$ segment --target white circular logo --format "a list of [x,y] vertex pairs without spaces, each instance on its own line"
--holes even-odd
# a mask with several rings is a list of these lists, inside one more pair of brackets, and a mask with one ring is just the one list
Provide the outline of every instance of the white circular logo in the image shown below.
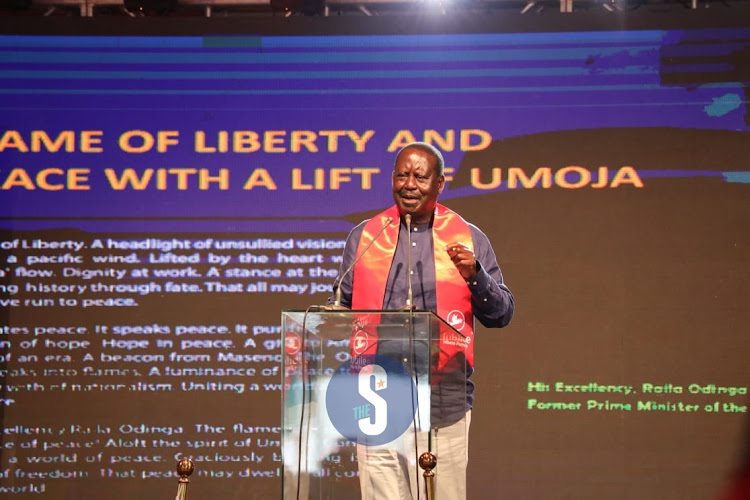
[[369,345],[369,338],[366,332],[362,330],[358,330],[352,338],[351,343],[353,352],[357,355],[364,353],[367,349]]
[[447,323],[452,327],[458,331],[460,331],[464,328],[465,324],[465,318],[462,312],[458,310],[454,310],[449,312],[446,319]]

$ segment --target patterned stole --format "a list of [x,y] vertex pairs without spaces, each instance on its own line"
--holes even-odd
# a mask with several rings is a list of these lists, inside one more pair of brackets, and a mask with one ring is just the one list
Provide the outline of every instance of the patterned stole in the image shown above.
[[[471,304],[471,294],[465,281],[453,264],[446,250],[448,243],[456,241],[462,242],[473,249],[473,243],[469,226],[458,214],[439,204],[435,210],[432,230],[436,281],[437,314],[462,335],[458,335],[448,329],[440,333],[440,351],[437,370],[443,369],[460,352],[464,353],[469,367],[473,367],[473,316]],[[360,255],[364,248],[384,225],[388,217],[393,217],[395,222],[390,224],[354,267],[353,280],[352,309],[382,309],[388,277],[399,236],[400,220],[398,209],[395,205],[366,222],[356,254]],[[370,329],[359,329],[352,340],[352,355],[375,354],[378,334]]]

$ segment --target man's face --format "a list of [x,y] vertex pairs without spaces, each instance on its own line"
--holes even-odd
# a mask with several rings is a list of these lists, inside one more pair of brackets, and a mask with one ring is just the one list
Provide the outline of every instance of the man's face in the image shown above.
[[397,159],[392,178],[392,184],[394,199],[401,215],[410,214],[414,223],[419,224],[429,222],[434,211],[438,196],[442,192],[444,184],[444,175],[437,175],[435,168],[436,160],[429,154],[417,148],[407,148],[401,152]]

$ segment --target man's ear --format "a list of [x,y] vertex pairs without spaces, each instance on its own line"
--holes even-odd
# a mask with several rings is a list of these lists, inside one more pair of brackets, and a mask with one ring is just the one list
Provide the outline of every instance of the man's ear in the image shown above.
[[443,190],[445,182],[445,177],[444,175],[440,175],[438,181],[439,181],[438,194],[441,194]]

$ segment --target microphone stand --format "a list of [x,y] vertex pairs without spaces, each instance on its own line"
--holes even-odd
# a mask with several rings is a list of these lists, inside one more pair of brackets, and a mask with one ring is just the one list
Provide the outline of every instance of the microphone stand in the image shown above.
[[411,214],[405,214],[404,218],[407,228],[407,272],[408,286],[406,306],[409,310],[413,310],[413,298],[412,275],[412,254],[411,247],[412,249],[411,236]]
[[[402,310],[408,310],[408,335],[409,357],[409,368],[410,376],[414,381],[413,389],[416,388],[416,396],[411,398],[412,406],[414,441],[414,448],[415,458],[421,467],[421,457],[419,453],[419,433],[421,430],[421,420],[419,398],[419,373],[416,366],[415,338],[414,325],[414,313],[415,309],[413,301],[412,266],[412,258],[411,225],[412,219],[410,214],[405,214],[404,219],[407,229],[407,296],[406,303]],[[428,500],[433,500],[434,496],[434,486],[432,487],[427,483],[425,483],[427,490]],[[417,490],[419,489],[419,476],[418,469],[415,469],[415,482]],[[428,360],[429,358],[429,344],[428,346]],[[416,398],[416,408],[414,408],[415,402]]]
[[[416,355],[414,347],[415,338],[414,331],[414,315],[415,308],[413,302],[412,266],[411,215],[407,213],[404,217],[407,228],[407,276],[408,282],[407,299],[404,308],[409,310],[409,322],[408,326],[410,359],[410,371],[416,385],[416,411],[413,407],[413,413],[417,417],[414,423],[415,457],[419,465],[424,471],[423,476],[427,500],[436,500],[436,475],[433,469],[437,466],[437,458],[432,452],[432,430],[428,427],[427,438],[427,451],[419,455],[418,435],[421,428],[421,420],[419,398],[419,374],[415,366],[416,360]],[[431,381],[431,337],[427,346],[427,357],[428,385]],[[418,468],[415,472],[417,489],[419,489],[419,475]],[[416,426],[419,421],[419,430]],[[411,404],[414,405],[414,397]]]

